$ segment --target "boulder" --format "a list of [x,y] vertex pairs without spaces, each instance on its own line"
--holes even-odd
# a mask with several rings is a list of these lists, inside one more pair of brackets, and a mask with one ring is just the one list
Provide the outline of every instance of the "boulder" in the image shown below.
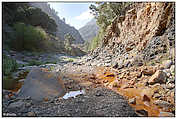
[[25,79],[24,84],[20,90],[18,94],[19,97],[26,97],[30,96],[32,100],[37,101],[41,101],[45,99],[50,99],[56,97],[63,96],[66,92],[63,81],[62,81],[56,73],[49,72],[41,68],[36,68],[32,70],[31,71],[27,76],[26,81]]
[[165,72],[164,72],[161,70],[157,70],[154,75],[152,75],[148,82],[148,83],[152,85],[156,83],[165,83],[166,81],[166,77],[167,77]]

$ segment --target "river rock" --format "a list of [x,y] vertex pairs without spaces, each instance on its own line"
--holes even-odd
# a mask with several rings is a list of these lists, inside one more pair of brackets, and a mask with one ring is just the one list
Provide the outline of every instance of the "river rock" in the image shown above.
[[165,83],[166,81],[165,82],[166,78],[166,73],[165,73],[161,70],[157,70],[159,71],[156,71],[154,75],[152,75],[148,82],[148,83],[152,85],[156,83]]
[[174,73],[175,71],[175,65],[172,65],[170,68],[171,73]]
[[24,97],[30,96],[31,98],[32,99],[36,101],[41,101],[47,98],[48,99],[54,98],[55,97],[62,96],[66,93],[65,88],[63,82],[56,73],[49,72],[44,70],[45,69],[36,68],[32,70],[31,71],[28,75],[25,81],[24,80],[24,84],[20,90],[17,96]]
[[166,60],[162,62],[163,65],[165,69],[171,68],[169,67],[172,65],[172,61],[170,60]]
[[173,83],[168,83],[166,87],[167,89],[171,89],[175,88],[175,84]]
[[28,111],[27,116],[33,117],[37,115],[32,111],[33,112],[29,112]]
[[152,96],[155,98],[160,98],[162,96],[158,93],[156,93]]

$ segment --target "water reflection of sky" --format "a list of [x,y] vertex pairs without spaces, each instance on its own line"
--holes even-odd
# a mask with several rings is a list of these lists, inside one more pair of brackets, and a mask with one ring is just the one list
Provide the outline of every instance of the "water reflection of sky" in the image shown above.
[[70,91],[70,92],[65,94],[63,97],[65,99],[69,99],[67,98],[74,97],[75,99],[76,96],[81,94],[85,94],[85,91],[84,90],[80,90],[78,91]]

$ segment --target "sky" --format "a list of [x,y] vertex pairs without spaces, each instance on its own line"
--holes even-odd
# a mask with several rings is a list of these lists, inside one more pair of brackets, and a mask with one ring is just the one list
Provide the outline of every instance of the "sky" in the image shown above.
[[74,28],[78,29],[82,27],[88,22],[92,19],[94,18],[92,14],[90,13],[89,6],[94,3],[68,3],[64,2],[66,3],[47,2],[50,4],[51,8],[55,9],[58,13],[58,15],[60,18],[61,19],[65,18],[66,23],[70,25],[76,27]]

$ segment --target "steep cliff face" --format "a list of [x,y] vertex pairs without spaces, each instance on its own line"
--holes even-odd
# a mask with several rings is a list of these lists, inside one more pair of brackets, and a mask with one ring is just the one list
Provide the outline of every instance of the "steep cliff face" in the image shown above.
[[42,11],[43,11],[53,18],[54,18],[55,21],[58,27],[57,28],[56,36],[63,40],[64,40],[64,38],[65,34],[69,33],[76,39],[75,43],[80,43],[78,44],[83,43],[84,43],[84,41],[78,30],[71,26],[67,24],[62,20],[58,17],[56,11],[54,9],[50,8],[49,4],[45,3],[30,3],[32,6],[42,9]]
[[[149,3],[145,4],[137,4],[137,7],[134,8],[128,11],[125,17],[125,19],[124,21],[120,21],[120,19],[116,19],[112,25],[111,29],[112,35],[112,37],[116,37],[115,41],[108,41],[111,42],[115,42],[125,44],[125,48],[127,49],[131,49],[127,47],[131,44],[132,48],[131,48],[132,50],[134,45],[135,46],[138,48],[138,52],[139,51],[143,50],[146,46],[148,42],[151,39],[156,36],[161,36],[169,26],[170,24],[170,20],[172,17],[172,4],[164,3]],[[117,38],[116,36],[116,28],[119,29],[120,33]]]
[[[143,65],[147,61],[149,61],[153,59],[157,59],[165,53],[174,53],[175,32],[174,15],[174,3],[157,3],[153,2],[151,3],[136,3],[133,8],[126,12],[127,15],[116,18],[108,28],[107,33],[102,41],[103,41],[102,46],[93,51],[91,55],[96,58],[99,63],[99,65],[108,66],[115,66],[120,68],[125,66],[139,65]],[[109,62],[104,60],[102,61],[98,61],[100,59],[107,56],[108,55]]]

